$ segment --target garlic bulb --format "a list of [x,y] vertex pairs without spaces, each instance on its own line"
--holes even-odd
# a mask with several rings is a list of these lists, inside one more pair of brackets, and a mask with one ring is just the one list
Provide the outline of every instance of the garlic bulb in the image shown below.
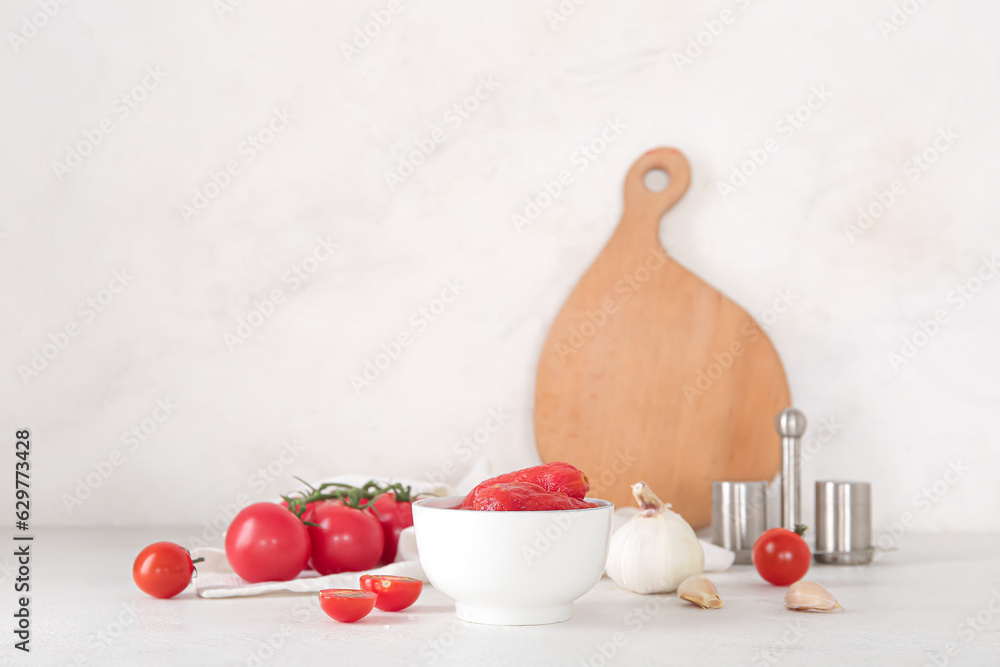
[[608,576],[622,587],[639,594],[672,593],[689,576],[700,574],[704,567],[704,552],[689,524],[660,500],[643,481],[632,485],[632,491],[641,511],[612,535],[606,569]]
[[820,584],[810,581],[798,581],[791,585],[786,594],[784,603],[787,608],[797,611],[831,612],[844,609],[830,592]]

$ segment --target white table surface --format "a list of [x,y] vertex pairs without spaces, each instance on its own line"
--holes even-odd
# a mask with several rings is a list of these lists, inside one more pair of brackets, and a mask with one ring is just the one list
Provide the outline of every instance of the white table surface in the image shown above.
[[[457,622],[450,599],[428,586],[416,606],[397,614],[377,612],[353,625],[340,625],[322,614],[314,595],[214,600],[197,599],[192,587],[173,600],[156,600],[143,595],[131,581],[132,559],[145,544],[164,539],[181,541],[190,529],[53,529],[35,531],[32,568],[32,650],[30,658],[13,649],[10,628],[3,630],[8,643],[0,652],[0,664],[69,665],[581,665],[862,665],[925,665],[1000,665],[1000,534],[908,534],[899,542],[900,549],[867,568],[813,565],[807,577],[829,586],[847,611],[839,614],[803,614],[782,608],[784,590],[763,582],[751,566],[736,566],[727,573],[712,574],[726,605],[719,611],[703,611],[671,596],[639,596],[626,592],[607,579],[576,603],[571,622],[537,627],[493,627]],[[10,556],[2,564],[4,617],[11,626],[13,600]],[[614,658],[605,661],[600,647],[609,653],[618,632]],[[947,644],[954,643],[953,656],[944,655]]]

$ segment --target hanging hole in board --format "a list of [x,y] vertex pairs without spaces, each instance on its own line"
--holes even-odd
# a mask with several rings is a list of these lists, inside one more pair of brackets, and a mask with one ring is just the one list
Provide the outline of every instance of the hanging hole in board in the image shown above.
[[650,170],[644,175],[643,180],[646,188],[653,192],[661,192],[667,188],[669,184],[669,177],[665,170],[655,168]]

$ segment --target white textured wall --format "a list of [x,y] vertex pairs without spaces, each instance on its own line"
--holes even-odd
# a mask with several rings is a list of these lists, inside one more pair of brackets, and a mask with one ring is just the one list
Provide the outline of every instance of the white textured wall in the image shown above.
[[[912,512],[912,530],[1000,530],[996,423],[1000,279],[986,279],[976,294],[957,292],[998,253],[998,6],[991,1],[899,3],[892,33],[893,2],[852,0],[813,8],[788,0],[740,2],[586,2],[563,21],[553,19],[558,2],[402,2],[380,33],[348,59],[341,45],[387,3],[245,1],[225,12],[223,1],[68,2],[35,31],[23,25],[45,2],[7,1],[0,17],[3,150],[0,165],[0,279],[5,307],[0,384],[7,441],[20,426],[33,429],[33,520],[49,524],[199,523],[220,514],[220,505],[266,498],[295,484],[290,478],[361,470],[423,478],[449,464],[457,477],[472,465],[472,449],[454,444],[477,433],[495,470],[532,463],[532,395],[536,360],[548,324],[618,222],[623,174],[638,155],[655,145],[676,145],[688,155],[695,175],[688,196],[663,222],[661,237],[670,254],[763,320],[786,365],[795,401],[816,424],[833,421],[806,467],[808,513],[813,478],[849,477],[873,481],[880,529]],[[563,169],[573,181],[531,224],[517,231],[511,219]],[[359,394],[349,379],[401,335],[407,345]],[[385,174],[430,137],[434,154],[390,188]],[[746,183],[722,195],[734,167],[766,146],[772,152]],[[898,179],[893,203],[864,230],[850,225]],[[591,160],[578,150],[606,129],[613,141]],[[913,338],[922,346],[896,369],[887,357]],[[686,63],[679,55],[701,34],[705,47]],[[92,490],[81,487],[96,467],[111,473]],[[27,372],[35,352],[52,356],[36,376]],[[98,144],[78,161],[66,151],[87,140]],[[792,305],[778,317],[766,310],[784,294]],[[919,327],[937,315],[943,321],[926,340]],[[936,160],[921,170],[911,160],[925,151]],[[952,462],[969,469],[942,482]],[[67,493],[90,496],[66,509]]]

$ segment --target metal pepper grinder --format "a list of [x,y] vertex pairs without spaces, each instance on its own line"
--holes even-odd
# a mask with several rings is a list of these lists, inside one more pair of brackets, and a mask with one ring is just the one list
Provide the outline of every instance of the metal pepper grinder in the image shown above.
[[801,449],[800,440],[806,429],[807,421],[804,414],[795,408],[787,408],[780,413],[776,420],[776,427],[781,439],[782,467],[781,492],[781,526],[792,531],[802,521],[801,498]]

